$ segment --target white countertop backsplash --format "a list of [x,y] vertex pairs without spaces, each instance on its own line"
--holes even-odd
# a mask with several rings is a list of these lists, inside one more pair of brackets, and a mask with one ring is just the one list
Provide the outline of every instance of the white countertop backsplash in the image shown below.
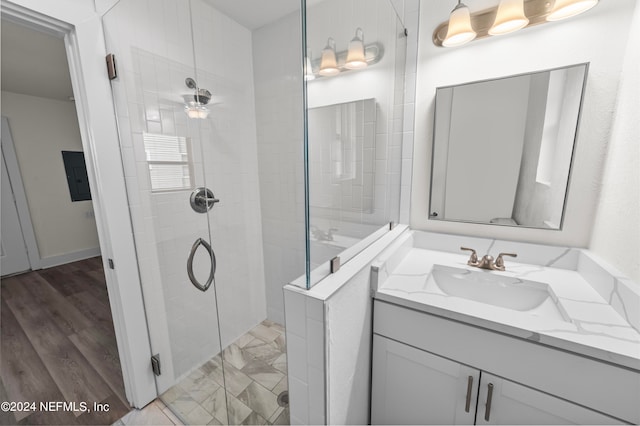
[[[372,270],[372,291],[377,299],[474,325],[620,365],[640,371],[640,291],[635,283],[624,277],[586,250],[416,231],[408,231],[379,257]],[[499,307],[443,294],[428,287],[427,283],[433,266],[438,264],[463,269],[541,282],[549,285],[570,322]],[[505,258],[506,271],[488,271],[466,265],[470,254],[460,251],[460,245],[476,249],[479,258],[488,253],[496,257],[499,252],[518,253],[518,258]]]

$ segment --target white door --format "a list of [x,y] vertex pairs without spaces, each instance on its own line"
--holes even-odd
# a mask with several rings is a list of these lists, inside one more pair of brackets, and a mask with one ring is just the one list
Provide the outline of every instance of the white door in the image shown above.
[[622,424],[624,422],[553,396],[483,372],[480,385],[480,394],[478,400],[478,410],[476,424],[516,425],[520,424],[525,425],[535,424],[542,425],[580,424],[584,425],[595,424]]
[[3,276],[29,270],[30,265],[16,204],[8,174],[5,160],[4,151],[2,151],[1,172],[1,220],[0,243],[1,260],[0,273]]
[[371,408],[371,423],[392,425],[401,424],[474,424],[478,384],[480,374],[477,370],[374,334],[372,395]]

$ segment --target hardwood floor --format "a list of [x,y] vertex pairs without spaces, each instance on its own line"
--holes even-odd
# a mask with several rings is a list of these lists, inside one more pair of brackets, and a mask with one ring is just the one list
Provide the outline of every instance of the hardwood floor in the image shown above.
[[[2,279],[0,289],[0,342],[1,350],[0,373],[0,401],[36,402],[37,410],[11,413],[0,412],[0,424],[112,424],[131,410],[124,396],[124,388],[101,258],[97,257],[44,270],[31,272]],[[61,408],[57,411],[40,410],[40,402],[65,402],[76,403],[76,411]],[[93,410],[94,403],[108,404],[109,411],[98,412]],[[84,402],[91,411],[82,411],[79,405]]]

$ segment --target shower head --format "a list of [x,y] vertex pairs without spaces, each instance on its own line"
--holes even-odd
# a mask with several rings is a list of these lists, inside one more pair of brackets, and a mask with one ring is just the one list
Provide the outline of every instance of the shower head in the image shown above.
[[185,79],[185,83],[188,88],[193,89],[197,89],[197,85],[196,81],[192,78],[189,77]]
[[208,104],[210,100],[212,95],[211,94],[208,90],[204,89],[198,89],[194,95],[193,97],[195,101],[203,105],[204,105]]
[[[211,99],[212,95],[210,91],[202,88],[198,88],[197,84],[195,80],[191,78],[186,78],[185,83],[188,88],[195,90],[192,100],[201,105],[205,105],[209,103]],[[185,96],[185,100],[189,102],[192,99],[187,99],[187,96]]]

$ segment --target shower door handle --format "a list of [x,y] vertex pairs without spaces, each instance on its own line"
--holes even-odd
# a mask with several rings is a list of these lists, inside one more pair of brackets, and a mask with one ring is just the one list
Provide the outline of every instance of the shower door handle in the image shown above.
[[[215,255],[213,250],[211,246],[206,241],[201,238],[198,238],[193,245],[190,252],[187,263],[187,271],[189,279],[195,287],[203,292],[207,291],[213,282],[217,266]],[[211,260],[210,274],[207,281],[204,285],[198,282],[193,272],[193,262],[194,256],[197,250],[202,245],[207,251]]]

